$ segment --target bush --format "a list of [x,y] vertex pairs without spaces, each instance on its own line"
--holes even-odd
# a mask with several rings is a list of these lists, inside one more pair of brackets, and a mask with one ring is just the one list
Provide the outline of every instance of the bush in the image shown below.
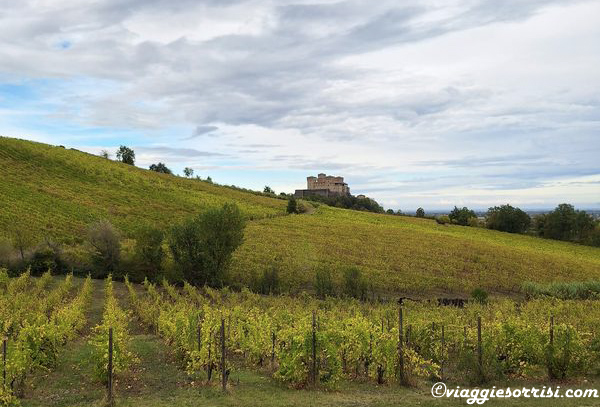
[[348,267],[344,272],[344,293],[346,296],[362,300],[367,300],[367,284],[362,275],[361,270],[356,267]]
[[149,170],[161,173],[172,175],[172,172],[164,163],[160,162],[157,164],[152,164],[149,166]]
[[287,213],[290,214],[294,213],[298,213],[296,200],[293,196],[289,198],[287,206]]
[[90,256],[95,267],[94,278],[105,278],[110,274],[115,272],[118,268],[120,260],[120,237],[118,232],[109,221],[103,220],[89,226],[87,235],[90,246]]
[[546,350],[546,365],[548,369],[548,374],[551,379],[563,379],[585,371],[587,357],[587,353],[581,339],[573,326],[564,324],[558,324],[554,330],[554,344],[548,343]]
[[334,296],[335,292],[330,270],[326,268],[321,268],[316,270],[315,279],[315,289],[317,297],[324,299],[328,296]]
[[535,298],[547,296],[562,299],[576,300],[577,299],[595,299],[600,298],[600,281],[586,281],[584,282],[558,282],[547,284],[541,284],[530,282],[524,283],[521,288],[522,292],[529,298]]
[[130,165],[134,165],[135,157],[135,151],[130,148],[126,146],[121,145],[118,150],[117,149],[116,156],[117,160]]
[[452,223],[451,222],[450,218],[446,215],[440,215],[442,216],[437,216],[435,219],[438,224],[440,224],[444,225],[450,223]]
[[67,266],[62,257],[60,249],[57,245],[49,244],[44,244],[34,252],[30,262],[31,275],[36,276],[40,276],[47,271],[49,271],[53,274],[63,274],[67,272]]
[[193,218],[187,220],[183,223],[174,227],[170,233],[169,242],[169,247],[175,261],[179,266],[186,280],[190,283],[196,285],[207,285],[220,288],[224,283],[226,278],[226,271],[230,263],[232,254],[242,242],[245,223],[238,207],[234,204],[225,204],[222,208],[210,209]]
[[137,282],[143,281],[145,276],[152,281],[158,281],[160,272],[162,271],[162,265],[165,255],[165,253],[162,245],[165,235],[164,231],[148,225],[142,227],[137,231],[136,236],[135,249],[134,247],[136,266],[140,272],[140,276],[134,276],[133,280]]
[[529,227],[531,223],[531,219],[529,215],[520,209],[507,204],[507,205],[498,206],[489,208],[486,217],[486,224],[487,228],[512,233],[524,233]]
[[469,223],[469,219],[474,217],[476,218],[475,212],[465,207],[459,209],[459,208],[455,206],[448,216],[452,222],[466,227]]
[[484,290],[480,288],[475,288],[471,293],[471,298],[476,302],[483,305],[487,303],[488,295],[488,293]]
[[262,294],[269,295],[280,294],[280,282],[278,268],[276,265],[272,265],[271,267],[264,270],[262,276],[259,280],[257,289],[256,291]]

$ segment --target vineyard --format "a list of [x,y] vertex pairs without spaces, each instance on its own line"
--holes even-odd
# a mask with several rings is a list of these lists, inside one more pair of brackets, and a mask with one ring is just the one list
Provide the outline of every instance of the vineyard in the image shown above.
[[[319,395],[321,391],[336,392],[352,383],[385,393],[404,388],[423,388],[438,380],[469,386],[511,381],[542,382],[565,380],[575,383],[600,373],[600,307],[595,300],[534,299],[529,301],[495,300],[487,304],[468,304],[464,308],[436,305],[423,301],[375,303],[336,299],[317,300],[311,297],[261,296],[248,291],[236,292],[206,288],[199,289],[186,284],[181,289],[165,282],[159,286],[145,281],[144,285],[114,283],[111,278],[94,284],[103,303],[97,323],[91,323],[88,318],[93,282],[89,278],[75,283],[72,275],[58,280],[48,274],[36,279],[26,273],[17,278],[0,277],[0,308],[6,360],[1,400],[8,405],[30,405],[32,389],[26,383],[44,372],[51,372],[60,364],[67,347],[73,342],[86,349],[88,385],[106,400],[105,388],[138,372],[143,359],[161,369],[154,353],[145,355],[139,339],[161,342],[189,391],[224,388],[229,395],[243,390],[248,372],[272,379],[274,388],[294,392],[303,387]],[[141,336],[131,331],[138,324],[148,333]],[[117,386],[116,398],[122,397],[127,388]],[[88,387],[82,387],[80,396],[85,400]],[[90,325],[89,333],[84,335],[84,325]]]
[[[169,344],[190,375],[210,380],[215,369],[220,366],[223,374],[223,349],[227,350],[225,360],[256,367],[267,367],[273,371],[273,377],[295,387],[313,385],[334,387],[341,380],[363,379],[380,384],[398,381],[405,385],[413,380],[433,378],[478,384],[489,380],[516,377],[537,378],[547,376],[563,379],[589,373],[600,373],[600,308],[595,301],[579,301],[533,300],[522,304],[509,300],[501,300],[487,305],[473,304],[462,308],[433,306],[425,303],[408,302],[401,304],[368,304],[331,299],[320,301],[308,298],[262,297],[249,292],[235,293],[204,288],[201,292],[186,283],[182,292],[165,282],[162,290],[146,281],[144,294],[139,295],[131,284],[127,283],[131,301],[139,318]],[[230,375],[230,365],[225,364],[225,374]]]

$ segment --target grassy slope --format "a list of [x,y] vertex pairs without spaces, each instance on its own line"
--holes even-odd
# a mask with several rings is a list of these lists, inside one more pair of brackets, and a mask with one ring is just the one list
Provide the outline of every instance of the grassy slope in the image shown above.
[[163,226],[210,206],[220,205],[228,201],[236,201],[249,218],[257,218],[285,213],[286,201],[246,193],[204,182],[160,174],[111,161],[85,153],[39,143],[6,138],[0,138],[0,167],[3,173],[0,182],[0,230],[4,230],[16,223],[24,226],[38,234],[43,230],[61,239],[76,240],[88,223],[103,218],[108,219],[127,233],[141,222],[150,222]]
[[315,268],[323,265],[333,269],[334,279],[341,283],[341,268],[351,265],[360,265],[374,290],[416,293],[465,293],[477,285],[496,291],[514,290],[523,281],[583,280],[600,278],[600,249],[560,242],[473,228],[438,225],[431,220],[364,213],[321,206],[313,215],[275,216],[284,214],[286,202],[197,181],[155,173],[76,151],[20,140],[0,138],[0,209],[0,234],[14,225],[23,225],[38,233],[44,230],[65,241],[80,241],[86,224],[99,218],[108,218],[127,234],[140,222],[151,222],[163,227],[210,206],[234,200],[253,221],[247,226],[246,241],[236,254],[231,275],[248,284],[276,261],[285,287],[294,290],[313,285]]
[[368,279],[375,289],[383,291],[393,288],[407,293],[426,292],[464,293],[477,286],[496,291],[515,290],[523,281],[582,280],[600,278],[600,249],[567,243],[476,228],[437,224],[433,220],[355,212],[322,206],[312,216],[291,216],[254,222],[248,227],[246,244],[237,252],[233,272],[239,279],[253,272],[258,274],[264,266],[279,258],[284,281],[294,287],[311,284],[314,278],[308,271],[322,265],[334,270],[334,279],[341,283],[341,266],[355,264],[368,271]]

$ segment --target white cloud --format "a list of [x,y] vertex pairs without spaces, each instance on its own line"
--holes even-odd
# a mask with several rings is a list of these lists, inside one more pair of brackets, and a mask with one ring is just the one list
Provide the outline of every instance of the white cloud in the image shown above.
[[[134,143],[140,147],[154,148],[167,145],[175,149],[167,156],[178,162],[190,159],[189,149],[220,153],[195,165],[232,171],[253,169],[268,174],[291,170],[297,174],[328,169],[345,176],[356,193],[362,190],[389,205],[444,205],[454,200],[480,205],[499,199],[527,205],[554,204],[552,193],[559,193],[575,203],[598,205],[598,184],[565,184],[556,190],[553,181],[598,174],[600,118],[600,54],[596,51],[600,30],[600,3],[592,1],[555,2],[506,0],[491,2],[472,0],[442,2],[426,0],[405,6],[395,1],[322,1],[286,0],[168,1],[164,0],[0,2],[0,82],[49,81],[41,89],[15,104],[9,95],[0,95],[0,132],[37,134],[38,139],[89,146],[89,140],[72,128],[115,130],[137,134]],[[27,115],[54,123],[52,129],[33,128]],[[302,186],[303,178],[276,181],[282,186]],[[142,154],[150,160],[160,160],[155,150]],[[262,178],[250,182],[253,186],[264,182]],[[535,158],[515,160],[518,155]]]

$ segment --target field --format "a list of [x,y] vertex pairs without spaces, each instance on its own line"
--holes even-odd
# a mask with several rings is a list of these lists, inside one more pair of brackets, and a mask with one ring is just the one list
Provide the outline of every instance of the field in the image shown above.
[[310,214],[285,216],[286,201],[241,191],[200,181],[151,172],[77,151],[21,140],[0,138],[0,165],[3,171],[0,181],[0,231],[8,236],[15,227],[26,229],[40,238],[48,236],[82,251],[86,225],[99,219],[107,219],[119,228],[125,237],[130,237],[139,224],[148,223],[165,228],[206,208],[233,201],[239,205],[249,221],[246,228],[244,244],[237,250],[231,272],[232,279],[239,285],[251,285],[266,270],[277,268],[283,291],[294,293],[313,289],[316,269],[330,269],[337,287],[342,284],[342,271],[349,266],[358,266],[368,281],[370,296],[386,296],[402,294],[417,296],[465,296],[476,286],[501,295],[517,293],[522,282],[583,281],[600,279],[600,249],[561,242],[476,228],[436,224],[433,220],[373,214],[320,206]]
[[[405,366],[412,378],[410,387],[400,386],[392,372],[385,371],[382,384],[377,384],[377,367],[385,361],[386,339],[391,345],[392,354],[397,350],[397,304],[367,304],[350,301],[262,297],[247,293],[235,294],[225,291],[199,291],[190,287],[180,290],[170,286],[137,285],[45,276],[37,279],[24,277],[3,282],[0,299],[6,300],[8,294],[18,291],[24,294],[10,304],[14,325],[4,326],[3,333],[8,336],[8,379],[13,380],[16,365],[26,367],[16,372],[23,377],[18,399],[23,406],[103,406],[106,401],[105,382],[97,373],[106,355],[96,345],[107,346],[103,327],[117,308],[129,315],[125,326],[114,323],[115,359],[123,361],[115,373],[114,395],[117,406],[215,405],[219,406],[274,405],[375,406],[410,405],[443,406],[466,405],[466,399],[434,399],[430,393],[432,382],[439,380],[412,368],[409,358]],[[472,353],[475,342],[473,319],[480,315],[483,320],[484,365],[487,371],[496,358],[488,358],[489,343],[502,342],[492,332],[500,327],[541,328],[540,343],[547,343],[549,314],[555,315],[554,345],[558,357],[566,345],[573,351],[571,361],[576,364],[584,362],[577,371],[569,371],[565,379],[548,381],[543,358],[534,363],[531,351],[524,356],[521,348],[506,347],[509,357],[502,362],[505,369],[513,363],[519,371],[505,371],[486,382],[483,387],[549,386],[567,388],[597,389],[597,368],[600,349],[592,348],[597,336],[600,309],[591,302],[543,301],[523,304],[517,316],[512,315],[515,304],[504,300],[484,306],[470,306],[465,309],[442,309],[418,303],[404,304],[406,350],[433,365],[439,357],[437,372],[450,385],[470,386],[465,376],[458,374],[463,369],[452,361],[459,355],[463,322],[468,324],[467,351]],[[319,373],[317,385],[298,384],[310,379],[311,355],[304,351],[304,337],[310,338],[310,311],[317,313],[317,356]],[[220,335],[217,329],[222,318],[225,325],[227,353],[228,386],[225,394],[220,390],[219,351]],[[283,318],[289,313],[298,320],[298,324],[264,326],[255,310],[260,310],[270,318]],[[544,399],[488,400],[489,405],[539,405]],[[598,399],[560,399],[552,402],[557,406],[598,405]],[[66,310],[76,310],[73,324],[61,323],[54,315],[66,315]],[[335,381],[331,374],[336,365],[331,358],[346,356],[348,367],[339,366]],[[568,346],[564,340],[565,325],[577,332]],[[35,330],[37,341],[28,341],[20,326]],[[275,359],[271,361],[272,328],[276,333]],[[29,297],[37,292],[39,306],[31,308]],[[342,342],[337,342],[334,332],[343,335],[354,332]],[[537,341],[534,331],[527,331],[528,343]],[[441,346],[441,326],[446,327],[446,342]],[[214,369],[212,380],[207,381],[207,368],[210,364]],[[200,350],[196,349],[198,326],[202,337]],[[528,364],[514,363],[525,357],[532,361]],[[360,362],[360,369],[355,372],[353,357]],[[131,356],[121,360],[119,352],[129,352]],[[143,307],[149,302],[156,303],[156,308]],[[433,321],[437,335],[428,330]],[[371,368],[365,370],[365,359],[371,362]],[[300,350],[299,356],[289,358],[296,350]],[[283,377],[282,372],[295,373]]]

